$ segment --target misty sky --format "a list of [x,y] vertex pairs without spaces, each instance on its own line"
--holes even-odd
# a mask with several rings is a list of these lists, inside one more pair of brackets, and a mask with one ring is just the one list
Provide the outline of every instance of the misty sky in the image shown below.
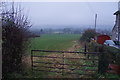
[[97,23],[97,25],[109,25],[114,26],[115,22],[115,16],[112,14],[118,10],[118,3],[116,2],[21,2],[21,5],[24,9],[24,13],[29,16],[29,18],[34,27],[36,26],[37,27],[43,25],[94,25],[94,18],[96,13],[98,14]]

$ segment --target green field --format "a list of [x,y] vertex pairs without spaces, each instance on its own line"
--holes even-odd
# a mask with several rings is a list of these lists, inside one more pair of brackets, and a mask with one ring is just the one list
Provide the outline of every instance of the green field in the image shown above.
[[[73,45],[77,45],[80,44],[75,41],[78,41],[80,39],[81,35],[79,34],[47,34],[45,35],[40,36],[42,37],[31,38],[31,48],[30,46],[29,51],[32,50],[62,50],[67,51],[70,49],[68,48],[73,48]],[[58,64],[62,63],[60,64],[64,63],[65,64],[74,64],[71,66],[66,66],[68,69],[72,69],[77,67],[73,65],[78,64],[85,64],[85,61],[81,60],[70,60],[66,59],[62,60],[64,59],[54,58],[56,59],[52,58],[54,59],[48,58],[50,59],[46,58],[42,57],[44,58],[37,58],[35,59],[34,57],[33,61],[37,61],[40,62],[42,61],[52,63],[56,63],[54,64],[46,64],[40,63],[35,65],[40,66],[54,67],[55,68],[50,68],[38,67],[33,69],[37,69],[49,71],[57,71],[61,72],[62,69],[61,69],[57,69],[56,66],[60,66],[60,68],[61,68],[61,65]],[[35,70],[34,75],[34,76],[41,77],[51,77],[49,76],[53,77],[57,76],[62,77],[69,77],[72,75],[66,74],[60,74],[45,72],[36,72]],[[34,55],[47,55],[54,57],[62,57],[64,56],[60,53],[61,54],[57,53],[48,53],[46,54],[46,52],[33,52]],[[82,54],[65,54],[67,53],[63,54],[67,56],[65,57],[73,58],[77,58],[78,56],[78,55],[82,57],[84,57],[84,55]],[[85,73],[84,69],[82,72],[82,70],[78,70],[70,71],[72,70],[67,71],[67,70],[66,68],[65,72],[73,72],[80,74]],[[74,75],[75,77],[78,75]]]
[[[41,37],[31,38],[30,41],[30,46],[27,51],[27,53],[30,53],[31,50],[67,50],[72,47],[75,43],[75,41],[78,41],[80,39],[81,35],[79,34],[47,34],[43,35]],[[28,77],[34,77],[32,78],[36,77],[41,78],[48,77],[46,78],[51,77],[62,77],[60,78],[69,77],[67,78],[71,77],[71,75],[63,74],[65,75],[60,74],[45,72],[43,72],[31,71],[31,68],[27,70],[26,69],[24,73],[26,74],[23,76]],[[89,65],[93,65],[92,61],[86,61],[78,59],[76,60],[70,60],[64,59],[64,63],[70,64],[74,64]],[[75,70],[73,71],[79,74],[83,74],[88,73],[92,74],[92,72],[88,72],[84,71],[84,70],[88,69],[93,70],[91,69],[96,69],[97,71],[97,67],[80,67],[80,69],[84,69],[82,70]],[[57,65],[58,62],[63,62],[62,60],[58,59],[48,59],[40,58],[38,60],[38,58],[33,60],[38,61],[44,60],[45,62],[56,63],[53,65]],[[99,77],[106,78],[104,77],[108,78],[111,77],[109,78],[113,77],[118,78],[118,76],[114,75],[112,75],[106,74],[106,76],[98,74],[97,72],[93,72],[96,75],[92,78],[96,77],[94,78],[101,78]],[[52,67],[52,66],[55,67],[55,66],[48,64],[36,64],[39,66],[45,66]],[[54,68],[56,69],[48,69],[44,68],[46,69],[43,68],[43,70],[59,71],[61,70]],[[68,56],[71,57],[71,55],[75,58],[76,57],[78,57],[78,55],[77,53],[75,57],[75,54],[69,54]],[[69,69],[76,67],[77,66],[67,66],[68,70]],[[84,57],[85,59],[88,57],[80,54],[79,55],[79,56]],[[61,54],[56,53],[54,54],[57,54],[57,58],[58,56],[61,57]],[[88,76],[83,76],[81,77],[86,78]],[[52,56],[54,55],[51,55],[51,57]],[[39,68],[42,69],[41,67]],[[43,53],[42,55],[44,55]],[[46,55],[49,55],[50,56],[49,54]],[[80,77],[82,76],[78,76]]]
[[46,35],[41,35],[41,37],[31,38],[30,41],[30,45],[28,50],[26,51],[29,52],[32,50],[66,50],[74,44],[74,40],[75,41],[79,40],[81,35],[79,34],[44,34]]

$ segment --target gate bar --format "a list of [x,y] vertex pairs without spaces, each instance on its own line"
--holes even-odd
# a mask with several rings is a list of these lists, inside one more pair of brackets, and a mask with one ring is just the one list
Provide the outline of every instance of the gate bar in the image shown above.
[[30,51],[34,51],[38,52],[36,51],[41,52],[51,52],[64,53],[81,53],[86,54],[84,53],[91,54],[99,54],[101,52],[85,52],[73,51],[56,51],[44,50],[32,50]]

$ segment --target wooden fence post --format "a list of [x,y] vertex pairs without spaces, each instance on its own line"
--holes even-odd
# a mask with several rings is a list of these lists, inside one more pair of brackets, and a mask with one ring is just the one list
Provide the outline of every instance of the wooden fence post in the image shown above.
[[31,49],[31,68],[33,72],[33,51]]
[[64,78],[64,69],[65,65],[64,67],[65,61],[64,59],[66,58],[64,58],[65,56],[63,52],[63,59],[62,57],[63,61],[63,65],[62,68],[63,66],[62,75]]
[[[86,41],[84,47],[84,52],[87,52],[87,48]],[[89,55],[87,55],[88,60],[89,59]],[[86,53],[84,53],[85,55],[86,57]]]
[[[85,42],[85,45],[84,52],[87,52],[87,48],[86,50],[87,47]],[[86,53],[85,54],[86,56]]]

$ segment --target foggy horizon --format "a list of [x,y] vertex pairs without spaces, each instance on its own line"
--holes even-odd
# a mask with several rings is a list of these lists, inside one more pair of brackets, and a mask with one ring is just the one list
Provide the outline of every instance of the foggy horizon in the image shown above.
[[[38,29],[51,29],[49,28],[53,29],[57,29],[70,28],[75,28],[88,29],[89,28],[94,29],[95,27],[95,25],[41,25],[37,26],[34,26],[29,29],[35,29],[33,30]],[[98,25],[97,24],[96,29],[99,29],[104,30],[102,29],[113,30],[111,29],[115,26],[113,25]]]

